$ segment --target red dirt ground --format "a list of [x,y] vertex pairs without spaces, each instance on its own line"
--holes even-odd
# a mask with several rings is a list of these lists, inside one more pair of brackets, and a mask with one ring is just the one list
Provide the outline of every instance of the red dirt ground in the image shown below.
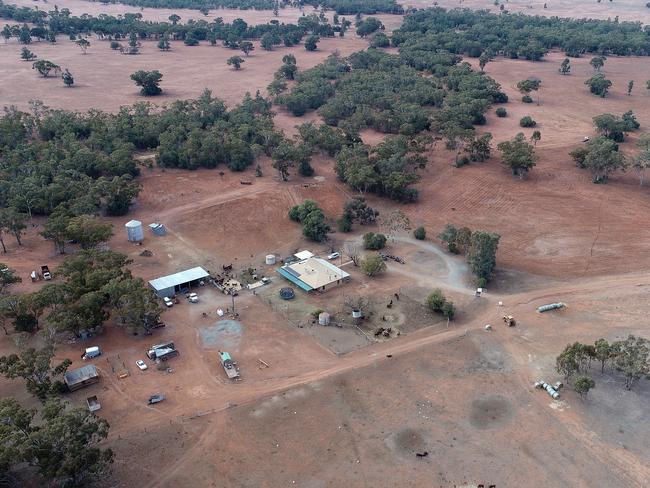
[[[645,320],[650,310],[648,196],[631,175],[616,175],[608,185],[596,185],[570,161],[567,153],[592,131],[591,118],[598,113],[634,110],[644,128],[650,124],[650,98],[642,87],[650,75],[646,59],[608,58],[604,73],[615,82],[610,98],[590,96],[582,82],[591,74],[587,59],[573,60],[571,77],[556,73],[562,57],[554,53],[541,63],[497,59],[485,68],[511,96],[506,119],[489,114],[486,127],[499,142],[516,134],[520,116],[533,115],[542,133],[538,165],[526,180],[515,180],[501,167],[497,156],[485,163],[455,169],[440,142],[429,154],[430,161],[420,184],[421,202],[404,207],[373,197],[368,200],[385,216],[397,208],[428,230],[428,242],[415,244],[402,236],[390,243],[392,253],[405,257],[407,265],[390,264],[385,276],[373,281],[353,271],[354,281],[305,302],[326,309],[346,295],[362,294],[380,301],[398,291],[419,303],[430,288],[441,287],[461,309],[448,330],[435,316],[419,330],[339,356],[319,344],[313,335],[288,321],[289,309],[268,306],[265,296],[242,292],[237,299],[241,328],[219,338],[242,366],[243,382],[226,383],[214,347],[206,347],[201,335],[218,320],[214,310],[231,306],[229,298],[209,288],[199,288],[200,304],[181,303],[163,314],[167,327],[149,338],[131,336],[108,323],[104,335],[90,340],[106,352],[95,362],[102,372],[102,382],[68,397],[73,404],[82,405],[86,396],[97,394],[111,426],[110,446],[116,451],[115,478],[108,486],[276,487],[457,486],[474,487],[480,483],[510,486],[645,487],[650,477],[646,413],[650,387],[642,382],[631,392],[623,391],[620,375],[594,373],[597,387],[584,402],[567,389],[558,403],[531,386],[536,379],[557,380],[554,359],[567,342],[622,338],[629,333],[650,337]],[[288,208],[308,197],[317,200],[333,223],[351,191],[335,179],[331,159],[316,157],[316,178],[280,182],[268,160],[261,161],[264,177],[214,171],[142,170],[143,191],[129,216],[113,219],[115,235],[108,246],[131,257],[133,274],[148,279],[200,264],[213,271],[232,262],[238,270],[252,265],[278,279],[272,269],[262,265],[264,254],[286,255],[305,247],[325,254],[327,246],[309,244],[301,238],[299,226],[285,218]],[[499,273],[482,299],[474,299],[459,260],[430,249],[435,235],[446,222],[500,232]],[[245,84],[220,61],[210,81],[228,101],[267,85],[284,50],[271,53],[254,52]],[[47,262],[54,269],[62,258],[30,227],[21,248],[8,238],[8,254],[0,257],[26,280],[15,291],[33,291],[43,284],[28,282],[29,271]],[[21,104],[35,94],[53,106],[88,108],[94,97],[79,100],[86,88],[67,90],[51,79],[31,85],[23,96],[5,81],[2,86]],[[174,339],[182,355],[170,362],[173,374],[135,368],[148,346],[165,339]],[[170,232],[163,238],[146,234],[144,246],[129,245],[122,225],[132,218],[163,222]],[[138,98],[130,85],[110,82],[92,89],[109,110]],[[166,75],[172,96],[193,96],[201,91],[196,72]],[[520,103],[515,84],[530,75],[542,78],[541,106]],[[1,381],[0,391],[35,406],[20,382]],[[57,357],[77,359],[87,343],[60,344]],[[227,49],[204,46],[186,52],[207,58],[230,55]],[[277,125],[287,131],[315,115],[296,119],[278,110]],[[539,315],[536,306],[560,300],[569,304],[566,310]],[[309,54],[297,49],[299,67],[318,62],[326,53]],[[356,240],[365,229],[358,227],[352,235],[332,234],[334,243]],[[132,375],[119,381],[111,368],[124,362]],[[146,406],[147,396],[163,392],[168,400],[153,407]],[[342,53],[359,49],[366,41],[342,40]],[[503,314],[514,314],[519,324],[511,330],[500,323]],[[13,334],[0,341],[2,354],[15,350]],[[51,49],[73,59],[72,48],[64,41]],[[638,84],[631,98],[624,95],[629,78]],[[115,56],[118,65],[135,59],[102,52],[98,57]],[[57,86],[45,98],[40,83]],[[0,62],[13,67],[18,61],[1,56]],[[621,149],[632,153],[634,136]],[[153,252],[152,258],[139,256],[145,247]],[[94,55],[75,53],[80,63]],[[157,61],[172,54],[153,53]],[[192,67],[197,58],[180,60]],[[260,370],[258,358],[271,366]],[[369,131],[367,140],[380,140]]]

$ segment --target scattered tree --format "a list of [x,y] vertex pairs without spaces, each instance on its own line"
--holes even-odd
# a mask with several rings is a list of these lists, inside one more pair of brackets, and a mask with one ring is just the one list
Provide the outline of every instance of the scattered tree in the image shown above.
[[309,51],[314,51],[317,49],[317,45],[320,40],[319,36],[314,35],[310,35],[312,36],[307,37],[304,44],[306,50]]
[[562,62],[560,66],[559,71],[562,75],[565,75],[570,74],[571,68],[570,62],[569,58],[565,58]]
[[87,50],[90,46],[90,42],[85,38],[81,38],[76,41],[77,46],[81,49],[81,50],[84,55],[87,53]]
[[369,232],[363,235],[364,248],[370,250],[378,250],[384,248],[386,244],[387,240],[386,235],[379,233]]
[[424,240],[426,237],[426,231],[424,227],[420,226],[414,230],[414,237],[418,240]]
[[487,51],[483,51],[479,57],[479,65],[481,72],[484,72],[484,69],[487,64],[491,61],[491,57],[489,53]]
[[505,108],[501,107],[498,107],[495,112],[497,116],[498,117],[503,118],[507,116],[507,111]]
[[244,52],[245,56],[249,56],[252,51],[254,50],[254,46],[252,42],[248,41],[242,41],[240,44],[240,49]]
[[90,215],[82,215],[71,219],[66,229],[66,234],[68,238],[79,243],[82,249],[86,250],[95,248],[101,244],[108,241],[113,234],[111,224],[103,222],[98,218]]
[[168,51],[171,49],[171,45],[167,34],[165,34],[162,39],[159,40],[157,44],[158,49],[164,52]]
[[[518,82],[517,87],[520,92],[525,96],[529,96],[532,91],[535,91],[539,93],[539,90],[541,86],[541,80],[537,79],[526,79]],[[537,105],[539,105],[540,100],[538,95],[538,101]]]
[[630,80],[628,83],[627,90],[627,95],[630,96],[634,85],[634,80]]
[[578,167],[590,170],[592,174],[593,183],[606,183],[610,174],[620,169],[625,169],[627,165],[626,159],[618,150],[618,145],[613,141],[603,136],[598,136],[587,143],[584,147],[580,147],[572,151],[570,155],[574,160]]
[[537,158],[534,151],[534,146],[526,141],[524,134],[519,133],[510,141],[506,141],[498,144],[497,147],[502,153],[503,163],[511,170],[513,175],[522,178],[530,170],[535,166],[535,162]]
[[595,56],[597,57],[593,57],[590,61],[590,65],[597,71],[600,72],[600,71],[604,65],[606,58],[607,57],[601,56]]
[[539,130],[535,130],[532,134],[531,137],[532,142],[533,140],[534,147],[541,139],[541,133]]
[[625,379],[625,388],[629,390],[639,379],[650,377],[650,345],[649,341],[643,338],[630,335],[625,340],[614,342],[613,347],[615,352],[613,362],[614,367],[624,375]]
[[478,286],[484,286],[490,279],[496,264],[496,255],[500,238],[498,234],[481,231],[476,231],[472,233],[470,245],[467,255],[467,259],[472,273],[476,276]]
[[137,86],[141,87],[140,93],[144,96],[155,96],[163,92],[159,85],[163,76],[158,70],[148,71],[140,70],[133,73],[130,77]]
[[599,73],[600,74],[595,75],[588,79],[585,83],[590,88],[590,92],[603,98],[607,95],[609,89],[612,85],[612,82],[610,80],[606,79],[604,75]]
[[528,116],[524,116],[524,117],[520,119],[520,126],[524,128],[527,128],[534,127],[537,125],[536,121],[531,118],[533,117]]
[[584,376],[580,376],[575,379],[573,387],[575,391],[579,394],[581,398],[586,397],[588,393],[595,385],[595,381],[588,377]]
[[386,264],[382,258],[377,254],[373,254],[365,257],[361,260],[360,266],[362,270],[367,276],[372,277],[376,276],[382,273],[386,270]]
[[54,63],[50,61],[46,60],[39,60],[34,62],[31,69],[36,69],[42,77],[48,77],[49,73],[53,70],[57,75],[60,71],[60,67]]
[[21,50],[21,54],[20,58],[25,61],[32,61],[36,59],[37,55],[30,51],[27,47],[23,47]]
[[241,68],[241,64],[245,62],[245,60],[239,56],[233,56],[227,59],[227,65],[232,66],[235,70],[239,70]]
[[304,236],[314,241],[320,242],[325,240],[330,229],[325,220],[324,213],[313,200],[305,200],[302,204],[292,207],[289,213],[289,218],[302,224]]
[[73,76],[68,69],[65,69],[63,73],[62,74],[62,79],[65,86],[70,87],[74,84],[74,80]]

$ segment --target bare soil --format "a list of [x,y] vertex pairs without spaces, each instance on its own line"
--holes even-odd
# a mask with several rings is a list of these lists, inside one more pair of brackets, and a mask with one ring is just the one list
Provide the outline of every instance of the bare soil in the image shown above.
[[[111,219],[115,232],[109,248],[128,254],[134,275],[149,279],[199,265],[214,272],[231,263],[238,274],[251,266],[274,281],[254,294],[243,290],[236,299],[237,322],[225,322],[215,311],[232,307],[231,298],[208,286],[199,288],[200,303],[182,302],[162,314],[167,326],[148,337],[130,335],[109,321],[103,334],[84,342],[62,342],[56,356],[72,358],[78,368],[83,347],[100,344],[105,354],[92,362],[101,370],[102,382],[66,397],[77,406],[96,393],[112,429],[108,443],[116,453],[114,486],[278,487],[371,486],[522,486],[532,480],[538,486],[646,486],[650,476],[646,414],[650,388],[646,381],[627,392],[617,372],[593,373],[597,386],[584,401],[566,387],[559,402],[532,386],[539,379],[556,382],[555,358],[568,342],[624,338],[630,333],[650,337],[645,320],[650,311],[648,195],[631,174],[616,175],[608,185],[592,185],[588,174],[574,166],[567,154],[587,135],[593,135],[592,116],[634,109],[644,129],[650,122],[650,98],[642,87],[650,76],[646,59],[608,58],[604,72],[615,84],[606,100],[589,95],[583,81],[592,73],[587,59],[572,60],[572,75],[563,77],[556,71],[563,56],[553,53],[542,63],[495,59],[485,70],[502,84],[511,100],[505,120],[490,114],[483,130],[492,132],[497,143],[521,131],[519,117],[532,115],[542,133],[538,165],[525,180],[512,179],[496,157],[485,163],[455,169],[452,155],[436,144],[420,181],[421,202],[403,207],[371,196],[368,201],[385,216],[397,208],[409,215],[412,227],[425,225],[429,237],[422,243],[405,231],[391,236],[388,251],[405,259],[405,265],[389,262],[386,274],[373,280],[346,264],[353,281],[323,293],[280,303],[276,289],[286,284],[264,260],[266,253],[284,257],[306,247],[321,255],[359,240],[363,232],[383,227],[357,228],[350,234],[334,233],[327,244],[307,243],[285,213],[307,197],[318,201],[333,225],[351,191],[336,179],[330,159],[315,157],[316,177],[281,182],[266,159],[261,162],[263,177],[228,172],[142,169],[143,191],[129,216]],[[240,73],[228,71],[223,60],[232,53],[224,48],[174,46],[172,53],[159,53],[149,44],[140,57],[120,56],[96,41],[86,57],[64,39],[55,46],[33,45],[36,53],[77,59],[79,84],[83,84],[111,55],[117,82],[104,74],[89,86],[66,90],[59,81],[38,79],[26,65],[16,74],[18,45],[2,45],[2,98],[22,106],[32,97],[42,98],[48,105],[83,109],[95,106],[110,110],[139,99],[127,76],[141,59],[169,63],[164,85],[170,92],[164,100],[197,95],[206,83],[229,102],[267,85],[285,50],[254,52]],[[465,262],[439,249],[435,236],[447,221],[501,233],[497,276],[482,298],[475,298]],[[63,259],[38,234],[42,221],[36,218],[21,247],[7,237],[9,253],[0,257],[25,279],[15,291],[33,291],[44,284],[29,282],[29,271],[47,263],[54,269]],[[371,317],[359,327],[327,328],[312,324],[311,312],[323,308],[347,324],[346,297],[362,295],[372,300]],[[174,372],[158,371],[152,363],[143,373],[135,365],[151,344],[173,339],[182,354],[168,363]],[[458,317],[450,325],[422,308],[424,297],[437,286],[459,307]],[[142,247],[128,243],[123,226],[130,218],[166,224],[168,235],[158,238],[147,231]],[[315,54],[295,48],[300,68],[317,63],[330,51],[353,52],[367,41],[334,39]],[[529,75],[542,78],[541,104],[523,104],[514,86]],[[218,362],[218,350],[227,349],[240,364],[243,381],[230,384]],[[0,381],[0,392],[36,406],[18,381]],[[295,119],[278,109],[277,124],[288,132],[315,115]],[[536,306],[560,300],[569,304],[565,310],[538,315]],[[385,340],[371,334],[386,321],[401,333]],[[16,350],[14,334],[0,340],[2,354]],[[145,400],[153,393],[164,393],[167,401],[150,407]],[[514,314],[518,326],[508,329],[501,321],[504,314]],[[631,97],[624,95],[629,78],[638,83]],[[620,146],[631,154],[636,136]],[[100,10],[99,3],[68,2]],[[116,371],[124,369],[131,375],[119,380]],[[401,300],[386,308],[397,292]],[[370,130],[363,137],[380,141]]]

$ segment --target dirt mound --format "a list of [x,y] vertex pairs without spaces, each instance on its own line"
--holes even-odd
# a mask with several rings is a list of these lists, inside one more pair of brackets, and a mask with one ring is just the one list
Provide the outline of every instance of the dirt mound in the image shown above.
[[502,396],[498,395],[493,395],[480,398],[472,402],[470,417],[470,421],[471,425],[479,429],[488,429],[505,425],[514,417],[514,410],[510,402]]
[[419,429],[405,428],[391,435],[387,440],[388,446],[399,454],[410,457],[415,455],[417,453],[421,453],[427,451],[427,442],[423,433]]

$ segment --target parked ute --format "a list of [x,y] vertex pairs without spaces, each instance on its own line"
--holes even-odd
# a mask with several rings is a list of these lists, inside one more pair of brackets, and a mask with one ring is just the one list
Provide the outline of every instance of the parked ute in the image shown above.
[[166,307],[172,307],[174,304],[172,299],[168,297],[163,297],[163,301]]
[[97,346],[93,346],[86,349],[84,353],[81,357],[85,360],[90,359],[97,357],[101,355],[101,351],[99,347]]
[[197,293],[190,293],[188,297],[188,300],[192,303],[198,303],[199,299],[199,297]]
[[339,258],[341,256],[339,252],[336,252],[329,254],[327,257],[328,260],[333,260]]

